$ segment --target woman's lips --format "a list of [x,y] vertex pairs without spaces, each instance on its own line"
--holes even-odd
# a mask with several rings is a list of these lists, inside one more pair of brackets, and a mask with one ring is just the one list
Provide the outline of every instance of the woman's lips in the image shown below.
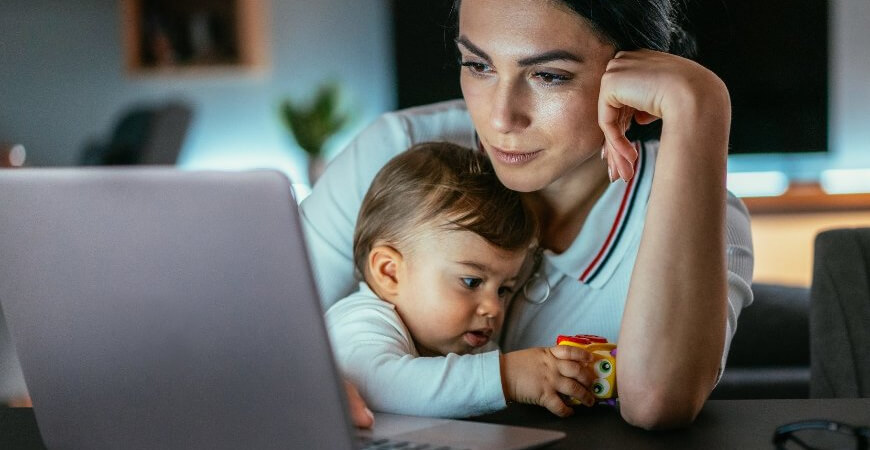
[[491,147],[491,155],[500,162],[511,165],[522,165],[534,159],[540,155],[541,150],[529,152],[511,151],[506,151],[495,147]]

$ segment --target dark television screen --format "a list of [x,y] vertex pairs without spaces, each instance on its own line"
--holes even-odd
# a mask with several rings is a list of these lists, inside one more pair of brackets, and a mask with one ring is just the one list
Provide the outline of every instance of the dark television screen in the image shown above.
[[828,0],[793,0],[786,2],[762,0],[686,0],[688,21],[684,26],[695,38],[698,48],[697,61],[714,71],[728,86],[732,102],[731,153],[819,152],[827,150],[828,54]]
[[[720,76],[728,86],[732,100],[731,153],[781,153],[826,151],[827,147],[828,0],[793,0],[785,3],[768,0],[676,0],[688,16],[683,26],[694,38],[698,47],[697,60]],[[454,31],[449,15],[454,0],[429,0],[423,1],[393,0],[393,8],[399,108],[461,97],[453,40]]]
[[455,36],[455,17],[451,16],[454,0],[392,0],[394,41],[397,75],[397,96],[399,109],[462,97],[459,81],[459,66],[457,62],[458,55],[453,40]]

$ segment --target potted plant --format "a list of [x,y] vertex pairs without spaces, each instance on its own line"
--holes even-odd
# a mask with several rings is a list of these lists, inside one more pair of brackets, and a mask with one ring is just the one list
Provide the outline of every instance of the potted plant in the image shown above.
[[283,123],[295,138],[296,142],[305,152],[308,158],[308,169],[309,181],[312,186],[316,180],[325,168],[325,162],[323,154],[325,142],[344,127],[349,119],[349,115],[339,110],[340,88],[335,82],[322,85],[308,104],[301,104],[285,98],[280,107],[280,113]]

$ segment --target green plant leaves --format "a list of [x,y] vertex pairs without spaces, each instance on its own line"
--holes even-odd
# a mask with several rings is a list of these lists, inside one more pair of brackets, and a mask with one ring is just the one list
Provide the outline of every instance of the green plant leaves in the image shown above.
[[349,120],[349,114],[339,111],[340,91],[339,86],[335,83],[329,83],[321,86],[310,103],[306,105],[301,105],[289,99],[283,101],[280,108],[280,114],[285,125],[294,136],[299,146],[308,154],[313,157],[320,156],[323,150],[323,146],[327,139],[343,128]]

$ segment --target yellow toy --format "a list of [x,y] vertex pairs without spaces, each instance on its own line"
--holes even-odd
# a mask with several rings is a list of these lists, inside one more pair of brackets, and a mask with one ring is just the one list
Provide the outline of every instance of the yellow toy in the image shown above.
[[[558,335],[556,345],[566,345],[582,348],[592,354],[595,359],[593,367],[596,377],[590,388],[599,403],[604,403],[615,405],[615,400],[617,396],[616,365],[616,344],[608,343],[606,338],[594,335],[578,335],[570,336]],[[570,398],[571,402],[575,404],[582,404],[578,399]]]

